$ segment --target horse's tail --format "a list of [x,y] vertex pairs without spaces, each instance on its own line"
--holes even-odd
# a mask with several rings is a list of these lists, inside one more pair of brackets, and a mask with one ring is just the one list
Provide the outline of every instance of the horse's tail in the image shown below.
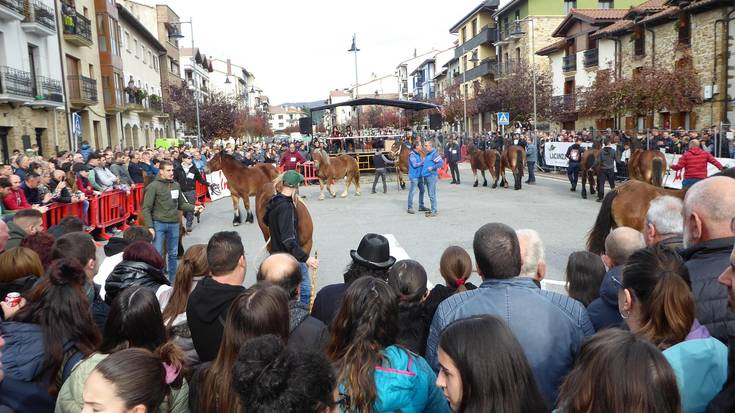
[[587,241],[587,250],[598,255],[604,252],[604,246],[605,240],[615,222],[612,213],[612,208],[613,202],[618,193],[615,189],[606,194],[600,208],[594,225],[588,234]]
[[524,168],[524,155],[523,151],[519,149],[516,153],[516,163],[515,167],[517,172],[519,176],[523,176]]
[[662,180],[663,180],[664,167],[662,158],[657,157],[652,158],[652,183],[654,186],[661,187],[663,186]]
[[494,161],[495,167],[495,177],[497,178],[500,174],[504,172],[505,171],[501,171],[501,155],[498,151],[495,154],[495,163]]

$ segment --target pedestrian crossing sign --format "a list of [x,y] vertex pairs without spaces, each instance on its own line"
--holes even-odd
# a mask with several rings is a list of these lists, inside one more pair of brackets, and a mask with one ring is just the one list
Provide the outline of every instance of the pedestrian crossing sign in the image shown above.
[[505,126],[509,125],[509,112],[498,112],[497,115],[497,124],[500,126]]

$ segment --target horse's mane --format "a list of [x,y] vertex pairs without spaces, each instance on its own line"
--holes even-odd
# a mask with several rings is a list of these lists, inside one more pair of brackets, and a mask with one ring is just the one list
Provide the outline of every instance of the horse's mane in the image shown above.
[[321,162],[323,162],[325,166],[329,167],[330,163],[330,158],[328,153],[322,148],[319,148],[315,151],[320,155],[321,158]]

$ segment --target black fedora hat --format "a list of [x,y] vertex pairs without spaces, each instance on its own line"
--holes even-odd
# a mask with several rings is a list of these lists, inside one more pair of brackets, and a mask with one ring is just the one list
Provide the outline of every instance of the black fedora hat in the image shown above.
[[390,268],[397,260],[390,255],[389,241],[383,236],[378,234],[368,233],[362,239],[357,250],[351,250],[350,254],[353,260],[372,268],[381,269]]

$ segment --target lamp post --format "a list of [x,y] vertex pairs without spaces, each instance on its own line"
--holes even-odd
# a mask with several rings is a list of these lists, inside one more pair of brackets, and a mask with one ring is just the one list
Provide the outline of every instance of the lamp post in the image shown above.
[[[467,94],[468,88],[466,84],[467,80],[466,78],[467,66],[465,61],[465,66],[463,70],[463,86],[464,90],[462,90],[463,100],[463,132],[466,138],[467,130]],[[477,57],[477,50],[473,50],[472,55],[469,61],[475,64],[480,60]],[[466,53],[464,45],[462,45],[462,56]]]
[[534,21],[532,16],[529,16],[522,19],[517,19],[515,22],[515,26],[514,31],[509,35],[515,39],[519,39],[525,35],[520,26],[520,22],[527,21],[530,23],[530,45],[532,57],[531,69],[532,73],[533,91],[533,121],[534,143],[537,139],[537,84],[535,62],[534,32]]
[[[192,53],[191,62],[192,60],[192,74],[194,74],[196,67],[196,63],[194,53],[195,45],[194,47],[193,26],[193,18],[188,21],[182,21],[173,23],[169,23],[174,26],[179,26],[176,33],[169,35],[169,39],[178,40],[185,38],[181,31],[181,25],[185,24],[189,24],[190,28],[191,45]],[[194,84],[196,116],[197,128],[197,147],[201,147],[201,132],[200,119],[199,96],[200,96],[198,83],[196,79],[192,78]]]
[[[358,75],[357,56],[357,52],[361,51],[356,47],[356,34],[353,34],[353,37],[351,47],[347,52],[354,52],[355,68],[355,99],[359,98],[359,88]],[[357,106],[355,110],[357,117],[357,133],[359,137],[360,122],[359,115],[359,106]]]

